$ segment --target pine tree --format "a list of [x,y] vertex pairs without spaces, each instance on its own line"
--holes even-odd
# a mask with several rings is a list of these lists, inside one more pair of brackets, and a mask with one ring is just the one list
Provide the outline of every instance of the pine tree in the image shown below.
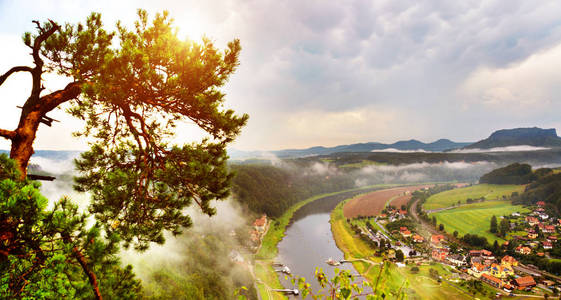
[[[22,197],[0,198],[3,209],[0,219],[0,261],[3,280],[10,277],[8,286],[2,284],[2,289],[11,291],[25,284],[23,291],[34,285],[29,276],[42,273],[51,262],[48,255],[43,255],[45,243],[66,249],[63,256],[54,255],[54,259],[73,260],[88,278],[89,286],[97,298],[120,290],[106,279],[113,275],[124,284],[132,277],[130,270],[109,271],[117,265],[113,255],[120,245],[145,250],[151,242],[163,243],[165,230],[177,235],[193,223],[185,209],[195,203],[205,214],[212,215],[216,212],[209,202],[227,198],[232,176],[226,165],[226,147],[238,134],[249,118],[223,107],[224,95],[220,90],[239,64],[240,42],[234,39],[223,52],[216,49],[210,40],[204,39],[201,44],[178,38],[172,21],[166,12],[157,15],[150,21],[146,12],[139,9],[138,20],[132,30],[118,23],[116,33],[104,29],[100,14],[93,13],[84,23],[60,25],[53,21],[44,23],[36,22],[37,33],[24,33],[23,42],[31,49],[34,66],[15,66],[0,76],[0,87],[13,73],[24,72],[31,74],[32,83],[29,97],[23,105],[19,122],[15,130],[0,129],[0,135],[11,142],[10,156],[13,160],[4,172],[15,172],[19,177],[7,176],[6,189]],[[45,220],[45,199],[38,196],[29,204],[25,193],[36,193],[37,187],[27,179],[27,169],[37,131],[41,123],[50,123],[47,114],[64,104],[69,105],[68,112],[73,116],[85,121],[85,127],[76,136],[89,138],[91,149],[83,154],[76,162],[79,173],[74,189],[93,195],[88,209],[98,221],[92,228],[85,228],[84,216],[67,200],[59,203],[49,220]],[[173,145],[174,129],[182,120],[194,123],[209,135],[201,143]],[[72,80],[64,89],[45,94],[44,73],[56,73]],[[84,285],[71,283],[72,289],[83,289]],[[55,235],[60,238],[44,241],[42,234],[47,239]],[[52,285],[40,285],[45,289],[56,288]],[[65,225],[61,229],[51,224]],[[46,232],[34,232],[45,227]]]
[[495,215],[493,215],[490,222],[490,232],[493,233],[497,233],[497,219]]
[[510,222],[508,219],[504,218],[503,218],[500,223],[499,227],[500,235],[501,237],[505,237],[507,232],[510,231]]
[[39,183],[26,180],[22,182],[15,162],[2,153],[0,157],[0,200],[0,217],[2,229],[2,243],[0,243],[0,298],[5,299],[22,298],[41,299],[45,298],[54,299],[68,298],[77,299],[105,298],[112,299],[137,299],[141,284],[135,279],[130,266],[122,268],[117,254],[119,250],[119,237],[115,234],[102,234],[99,222],[90,227],[85,226],[89,215],[78,212],[78,207],[70,202],[68,198],[63,198],[56,202],[51,210],[46,209],[48,200],[39,193]]

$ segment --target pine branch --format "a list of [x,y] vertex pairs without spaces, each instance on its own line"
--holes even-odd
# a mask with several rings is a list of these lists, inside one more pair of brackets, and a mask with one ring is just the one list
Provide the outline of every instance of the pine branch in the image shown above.
[[11,130],[0,129],[0,136],[10,140],[14,139],[16,135],[16,132]]
[[14,73],[19,72],[32,72],[32,68],[25,66],[18,66],[11,68],[11,69],[1,76],[0,77],[0,85],[2,85],[7,78]]

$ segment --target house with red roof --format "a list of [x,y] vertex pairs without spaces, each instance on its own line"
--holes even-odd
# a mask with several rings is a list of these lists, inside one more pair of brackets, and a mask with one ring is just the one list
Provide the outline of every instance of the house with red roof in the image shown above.
[[448,255],[449,251],[448,249],[444,248],[434,248],[432,251],[432,258],[439,261],[445,261]]
[[531,254],[532,251],[531,248],[524,246],[518,246],[515,250],[516,252],[524,255],[528,255]]
[[545,206],[545,202],[543,201],[539,201],[535,204],[538,204],[536,205],[542,207]]
[[555,231],[555,226],[553,225],[546,225],[545,225],[543,230],[542,228],[542,232],[547,233],[554,233]]
[[487,283],[494,287],[499,288],[501,288],[503,285],[503,281],[491,275],[487,274],[483,273],[480,278],[482,281]]
[[266,215],[262,215],[262,217],[255,220],[253,224],[254,229],[259,232],[262,233],[266,230],[265,229],[267,223],[267,219]]
[[505,255],[501,260],[501,264],[504,265],[514,266],[518,266],[518,262],[514,257],[507,255]]
[[517,285],[519,290],[524,290],[522,289],[530,288],[536,285],[536,283],[532,276],[527,275],[529,276],[520,277],[515,279],[516,285]]
[[411,236],[413,234],[408,230],[404,230],[406,231],[401,231],[400,234],[405,238],[407,238]]
[[424,238],[418,234],[416,234],[412,236],[413,242],[416,243],[420,243],[424,242]]
[[527,223],[531,226],[535,226],[535,225],[539,224],[539,220],[535,217],[527,216],[525,219]]
[[433,246],[440,247],[442,246],[442,241],[446,238],[442,235],[432,235],[431,238],[431,243]]
[[543,244],[543,248],[546,249],[552,249],[553,247],[552,248],[553,244],[549,241],[543,241],[542,244]]

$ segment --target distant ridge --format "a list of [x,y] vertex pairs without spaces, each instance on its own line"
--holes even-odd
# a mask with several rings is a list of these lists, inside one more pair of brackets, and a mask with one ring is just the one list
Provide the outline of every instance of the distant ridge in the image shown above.
[[537,147],[561,147],[561,138],[557,136],[556,129],[553,128],[549,129],[544,129],[536,127],[524,128],[504,129],[493,132],[488,138],[464,147],[466,149],[488,149],[500,147],[504,147],[521,145],[525,145]]
[[[82,151],[68,150],[35,150],[35,152],[32,157],[42,157],[55,160],[65,160],[73,158],[78,156]],[[0,153],[4,153],[9,154],[9,151],[0,149]]]
[[400,151],[421,151],[440,152],[442,151],[458,149],[471,144],[472,143],[459,143],[446,139],[440,139],[431,143],[425,143],[412,139],[413,140],[399,141],[392,144],[387,144],[374,142],[364,143],[360,143],[330,147],[317,146],[304,149],[290,149],[266,152],[264,151],[241,151],[233,149],[229,151],[229,155],[234,159],[253,157],[265,157],[272,154],[273,155],[284,158],[291,157],[300,157],[320,155],[327,155],[340,152],[370,152],[376,150],[394,149]]

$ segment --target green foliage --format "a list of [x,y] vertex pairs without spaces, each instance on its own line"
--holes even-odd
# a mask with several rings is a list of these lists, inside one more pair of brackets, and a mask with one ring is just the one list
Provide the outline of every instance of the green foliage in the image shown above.
[[483,175],[480,179],[480,183],[497,184],[526,184],[534,181],[538,176],[532,172],[531,166],[527,164],[514,163],[505,167],[496,169],[488,173]]
[[315,272],[315,278],[321,286],[321,290],[313,291],[310,284],[303,277],[292,278],[292,284],[298,286],[303,299],[305,299],[309,296],[313,299],[355,299],[361,296],[369,300],[382,299],[386,299],[386,297],[393,299],[405,299],[407,296],[403,285],[398,291],[390,291],[381,284],[380,277],[389,275],[389,267],[388,262],[384,262],[382,267],[375,282],[371,283],[367,281],[357,282],[355,276],[348,271],[335,268],[335,274],[333,278],[328,278],[321,268],[317,268]]
[[509,219],[505,218],[503,218],[500,223],[499,230],[499,235],[504,238],[506,235],[510,230],[510,223]]
[[313,174],[304,172],[305,166],[300,167],[286,168],[262,165],[241,165],[235,164],[230,166],[236,175],[233,179],[233,191],[238,201],[246,206],[251,210],[260,213],[265,213],[269,216],[274,217],[278,217],[284,213],[289,207],[298,202],[314,195],[344,190],[355,186],[353,180],[345,176],[329,176],[327,179],[325,175]]
[[467,244],[472,246],[481,248],[482,247],[488,247],[489,245],[487,240],[485,237],[479,236],[475,234],[465,234],[461,239],[463,242]]
[[495,215],[494,214],[491,218],[490,225],[490,232],[492,233],[496,233],[498,232],[498,228],[497,219]]
[[[128,247],[129,243],[141,250],[146,249],[150,242],[163,243],[163,231],[169,231],[176,235],[192,223],[184,209],[195,202],[208,215],[214,215],[210,200],[227,198],[232,175],[226,169],[226,145],[236,137],[248,119],[247,115],[237,116],[232,110],[224,108],[224,95],[220,90],[238,66],[241,47],[238,40],[233,40],[224,51],[219,51],[208,38],[200,44],[187,40],[180,40],[167,11],[149,18],[147,12],[139,9],[134,28],[130,29],[118,22],[116,32],[106,31],[99,14],[93,13],[84,24],[66,24],[49,36],[39,50],[45,59],[45,70],[70,77],[83,89],[80,99],[70,100],[69,114],[85,121],[85,128],[75,135],[90,138],[92,148],[76,161],[80,175],[76,179],[76,190],[92,193],[92,203],[90,210],[108,232],[118,233]],[[200,143],[180,146],[171,144],[177,122],[190,121],[207,133],[211,140],[204,140]],[[29,45],[37,36],[26,34],[23,41]],[[48,21],[42,27],[46,31],[57,24]]]
[[[69,199],[63,198],[54,203],[53,209],[46,210],[48,202],[40,193],[36,182],[18,180],[15,165],[3,153],[0,157],[0,173],[4,174],[0,186],[0,258],[0,298],[81,299],[91,299],[93,295],[87,271],[95,272],[103,296],[109,299],[136,299],[140,288],[139,282],[135,279],[130,266],[122,268],[116,254],[119,250],[119,237],[113,233],[103,236],[99,223],[86,227],[88,215],[79,213],[77,206],[71,203]],[[83,258],[84,266],[80,264],[80,257]]]
[[531,204],[533,205],[539,201],[544,201],[550,209],[550,213],[557,215],[560,210],[561,212],[561,172],[556,174],[553,174],[542,177],[527,186],[525,191],[519,195],[513,197],[513,203],[527,204]]
[[415,230],[416,226],[416,223],[412,220],[408,218],[403,218],[390,223],[386,224],[386,228],[391,232],[395,230],[400,230],[400,227],[406,227],[411,231]]
[[399,248],[396,252],[396,260],[399,262],[403,262],[403,261],[405,257],[403,251],[400,249]]

